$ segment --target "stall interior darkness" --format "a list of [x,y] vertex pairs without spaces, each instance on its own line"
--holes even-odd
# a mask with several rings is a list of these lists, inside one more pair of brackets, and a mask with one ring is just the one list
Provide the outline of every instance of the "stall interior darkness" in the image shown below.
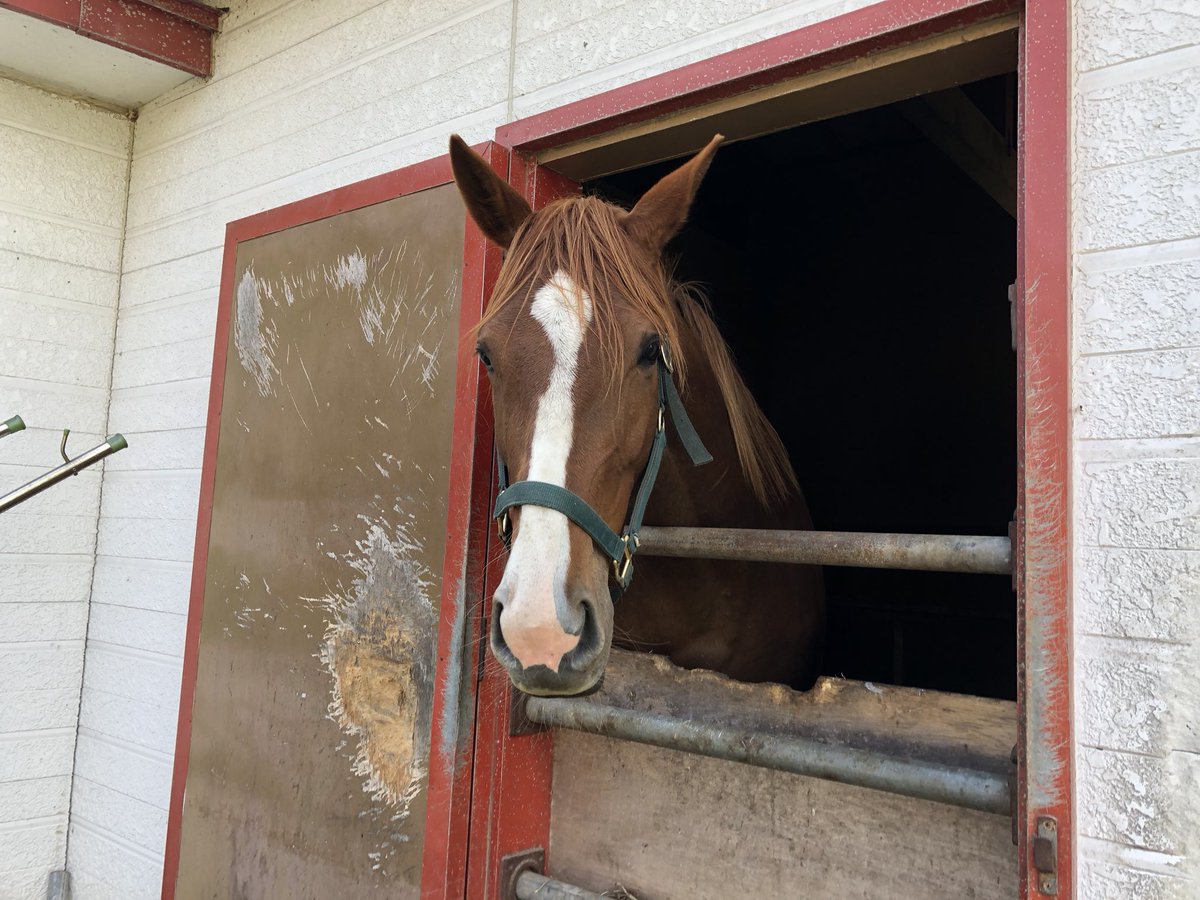
[[[1006,535],[1016,502],[1016,363],[1012,347],[1008,287],[1016,278],[1015,218],[917,127],[904,104],[893,104],[724,146],[706,177],[687,227],[667,251],[678,259],[676,277],[701,282],[748,383],[787,446],[818,530],[839,531]],[[829,621],[824,674],[1010,699],[1016,689],[1016,602],[1009,577],[826,567]],[[986,116],[1013,154],[1014,79],[1004,75],[955,89]],[[657,179],[679,164],[678,160],[589,181],[584,189],[628,207]]]

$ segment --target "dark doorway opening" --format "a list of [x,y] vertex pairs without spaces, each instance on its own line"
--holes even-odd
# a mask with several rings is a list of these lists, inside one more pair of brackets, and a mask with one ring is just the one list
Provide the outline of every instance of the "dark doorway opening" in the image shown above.
[[[1005,75],[920,98],[794,128],[722,147],[705,181],[687,228],[671,245],[679,278],[704,284],[719,324],[756,396],[787,445],[818,530],[1005,535],[1013,515],[1016,487],[1016,361],[1012,346],[1008,290],[1016,271],[1014,76]],[[827,567],[829,630],[823,670],[826,674],[1013,700],[1016,693],[1016,601],[1007,577]],[[628,206],[678,160],[596,179],[584,189]]]

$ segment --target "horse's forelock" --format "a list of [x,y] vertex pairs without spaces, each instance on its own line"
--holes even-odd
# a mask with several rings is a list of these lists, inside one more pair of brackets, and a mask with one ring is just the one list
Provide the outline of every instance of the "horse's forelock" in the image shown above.
[[[593,300],[594,326],[600,339],[604,363],[616,377],[625,351],[623,330],[619,327],[618,297],[644,319],[676,352],[680,380],[686,367],[680,347],[681,318],[673,300],[670,282],[660,261],[641,251],[620,225],[621,210],[605,201],[590,197],[571,197],[554,202],[524,222],[514,237],[480,327],[503,314],[515,302],[523,308],[533,294],[555,273],[564,272],[579,289]],[[578,314],[583,315],[582,300],[576,297]]]
[[[522,308],[555,273],[562,272],[592,300],[592,322],[599,335],[604,363],[616,379],[626,350],[616,308],[618,297],[644,318],[671,349],[677,382],[686,393],[688,352],[694,350],[710,363],[727,411],[745,480],[764,506],[783,499],[797,490],[796,478],[781,441],[744,384],[729,349],[708,313],[706,301],[691,287],[673,282],[662,260],[639,247],[621,225],[623,210],[595,197],[574,197],[556,201],[524,221],[514,236],[480,327],[499,316],[515,302]],[[579,316],[584,317],[582,296],[575,298]]]

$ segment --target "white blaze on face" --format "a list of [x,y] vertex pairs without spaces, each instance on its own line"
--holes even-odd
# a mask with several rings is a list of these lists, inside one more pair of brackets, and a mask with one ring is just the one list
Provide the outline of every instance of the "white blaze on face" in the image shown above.
[[[562,656],[578,645],[579,635],[568,633],[582,625],[582,614],[568,605],[565,585],[570,553],[568,518],[560,512],[529,504],[520,508],[520,527],[495,596],[504,605],[499,624],[506,644],[523,667],[542,664],[557,672]],[[527,479],[565,487],[567,464],[573,441],[575,413],[573,395],[579,353],[587,325],[592,321],[592,301],[560,270],[535,295],[529,311],[545,331],[553,352],[553,364],[547,389],[537,403]]]

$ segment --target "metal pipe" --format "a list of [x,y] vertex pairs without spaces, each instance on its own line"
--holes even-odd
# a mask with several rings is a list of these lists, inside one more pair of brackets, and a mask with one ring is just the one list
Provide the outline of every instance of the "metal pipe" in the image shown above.
[[20,503],[58,483],[68,477],[76,474],[83,469],[128,446],[126,439],[120,433],[111,436],[103,443],[85,452],[79,456],[53,469],[24,485],[0,497],[0,512],[4,512]]
[[516,887],[516,897],[520,900],[602,900],[604,896],[548,877],[532,871],[524,871],[518,877]]
[[547,698],[529,696],[525,705],[529,720],[552,727],[561,727],[808,776],[1004,815],[1011,814],[1008,779],[1001,774],[896,757],[854,747],[827,744],[795,736],[774,735],[740,727],[690,721],[669,716],[601,705],[579,697]]
[[644,555],[751,561],[1009,575],[1013,569],[1011,543],[1008,537],[871,533],[671,527],[647,527],[639,533],[639,552]]
[[26,429],[26,425],[20,415],[15,415],[9,419],[0,423],[0,437]]

